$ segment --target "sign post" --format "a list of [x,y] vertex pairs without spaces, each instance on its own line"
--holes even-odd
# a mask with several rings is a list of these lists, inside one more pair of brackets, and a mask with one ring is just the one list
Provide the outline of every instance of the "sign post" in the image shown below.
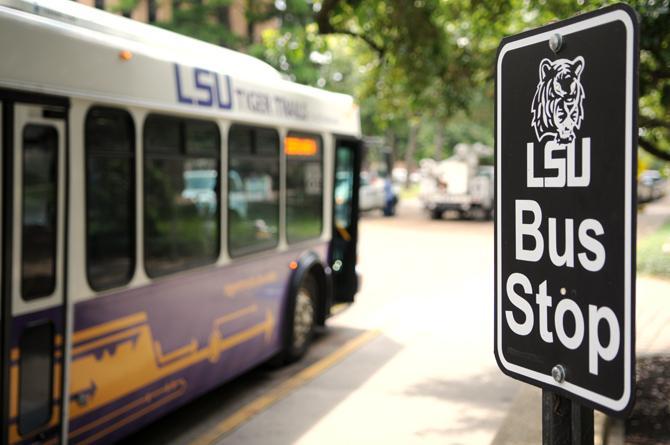
[[499,367],[507,375],[543,388],[543,443],[593,443],[593,407],[613,415],[623,415],[632,408],[634,388],[634,319],[636,194],[638,29],[634,11],[626,5],[616,5],[504,39],[498,51],[496,77],[496,198],[495,353]]
[[573,401],[548,390],[542,390],[542,439],[544,445],[594,445],[594,440],[593,409],[584,406],[578,402]]

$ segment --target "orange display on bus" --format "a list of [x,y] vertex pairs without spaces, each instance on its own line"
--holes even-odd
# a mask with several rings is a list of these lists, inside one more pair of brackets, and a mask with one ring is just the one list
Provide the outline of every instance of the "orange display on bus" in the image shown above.
[[313,156],[318,154],[319,149],[318,145],[317,140],[310,138],[305,138],[290,136],[285,138],[285,154],[292,156]]

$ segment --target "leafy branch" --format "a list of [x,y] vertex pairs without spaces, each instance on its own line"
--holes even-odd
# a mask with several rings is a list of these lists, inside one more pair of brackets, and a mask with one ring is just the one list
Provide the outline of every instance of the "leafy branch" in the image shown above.
[[658,158],[666,161],[670,162],[670,152],[667,152],[660,149],[654,144],[646,139],[639,137],[638,142],[639,146],[649,153]]

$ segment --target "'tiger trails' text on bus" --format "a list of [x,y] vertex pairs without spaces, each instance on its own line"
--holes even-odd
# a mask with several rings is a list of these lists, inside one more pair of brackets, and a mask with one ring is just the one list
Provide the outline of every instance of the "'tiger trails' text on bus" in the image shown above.
[[286,363],[305,355],[317,326],[324,325],[335,302],[352,302],[358,290],[357,259],[358,185],[361,137],[358,108],[351,97],[284,81],[279,72],[260,60],[66,0],[18,0],[0,5],[0,59],[11,63],[0,63],[0,190],[2,266],[0,270],[0,444],[58,443],[87,444],[113,443],[209,390],[266,361]]
[[242,111],[304,121],[308,119],[307,102],[299,99],[293,99],[256,90],[233,86],[233,81],[230,76],[200,68],[189,68],[174,64],[176,95],[179,103],[223,110],[230,110],[234,108],[234,104]]

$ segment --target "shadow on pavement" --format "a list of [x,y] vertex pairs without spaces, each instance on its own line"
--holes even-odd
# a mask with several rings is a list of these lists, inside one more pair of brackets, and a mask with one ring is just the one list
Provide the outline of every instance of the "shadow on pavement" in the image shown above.
[[492,397],[503,403],[507,403],[511,401],[514,394],[510,394],[510,385],[514,383],[508,378],[504,376],[495,368],[489,372],[473,376],[467,376],[462,379],[447,380],[443,379],[432,379],[418,384],[405,391],[405,395],[423,397],[434,397],[460,403],[482,407],[490,406],[492,402]]
[[506,405],[510,403],[516,394],[519,385],[504,376],[495,368],[475,376],[465,376],[461,379],[432,379],[419,383],[405,391],[404,395],[412,397],[430,397],[444,400],[461,405],[461,413],[456,424],[447,428],[419,431],[417,435],[442,435],[446,436],[464,432],[483,431],[496,431],[505,415],[505,411],[500,409],[500,405]]

